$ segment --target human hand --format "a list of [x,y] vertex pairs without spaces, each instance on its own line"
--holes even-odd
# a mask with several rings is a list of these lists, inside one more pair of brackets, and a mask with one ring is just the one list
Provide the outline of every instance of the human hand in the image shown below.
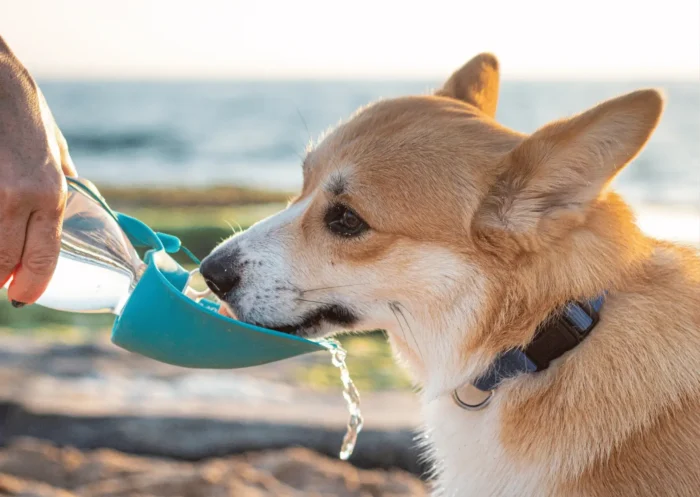
[[66,176],[77,176],[65,139],[58,127],[40,89],[0,36],[0,288],[12,277],[7,294],[14,306],[19,307],[37,300],[45,290],[56,266],[60,245],[61,230],[66,197]]

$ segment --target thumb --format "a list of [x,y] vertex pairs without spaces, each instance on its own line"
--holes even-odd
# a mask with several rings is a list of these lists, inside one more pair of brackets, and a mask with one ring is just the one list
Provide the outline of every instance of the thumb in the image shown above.
[[78,177],[78,174],[69,152],[67,143],[64,136],[56,124],[55,126],[56,136],[56,140],[58,144],[60,152],[60,156],[62,171],[67,176],[74,177]]

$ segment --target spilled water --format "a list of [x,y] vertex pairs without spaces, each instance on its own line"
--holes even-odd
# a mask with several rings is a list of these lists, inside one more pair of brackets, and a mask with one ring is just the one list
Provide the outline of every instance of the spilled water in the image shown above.
[[343,386],[343,396],[346,402],[348,409],[350,415],[339,455],[341,460],[347,460],[353,453],[356,443],[358,435],[362,429],[363,425],[363,420],[360,409],[360,395],[352,380],[345,362],[347,351],[345,351],[337,340],[330,338],[318,339],[318,343],[327,348],[332,356],[332,364],[340,370],[340,375]]

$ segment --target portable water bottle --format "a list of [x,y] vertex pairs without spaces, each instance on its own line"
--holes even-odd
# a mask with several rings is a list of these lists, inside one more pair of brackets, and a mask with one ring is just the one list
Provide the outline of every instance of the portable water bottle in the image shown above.
[[100,204],[103,200],[93,185],[85,180],[77,180],[69,179],[60,251],[56,269],[46,290],[36,303],[43,306],[64,311],[91,313],[120,313],[135,285],[146,269],[146,264],[141,260],[129,238],[120,227],[114,215]]
[[[239,368],[271,362],[309,352],[326,349],[319,343],[240,322],[218,313],[219,304],[204,298],[190,286],[191,273],[178,264],[170,255],[182,249],[179,239],[170,235],[155,232],[139,220],[111,210],[94,185],[85,179],[67,178],[68,190],[60,252],[56,269],[46,290],[36,304],[57,310],[85,313],[111,313],[116,315],[112,333],[112,342],[126,349],[166,363],[195,368]],[[143,260],[135,248],[146,248]]]

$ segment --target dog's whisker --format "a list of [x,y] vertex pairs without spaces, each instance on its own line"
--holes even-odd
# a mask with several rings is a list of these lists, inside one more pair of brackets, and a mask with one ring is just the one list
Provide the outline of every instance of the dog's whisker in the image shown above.
[[311,292],[341,288],[356,286],[361,286],[365,284],[363,283],[359,283],[357,284],[350,284],[344,285],[330,286],[310,289],[304,290],[300,290],[300,293],[303,294]]
[[425,361],[422,352],[414,333],[405,315],[399,306],[406,307],[398,302],[392,302],[388,305],[394,314],[397,321],[404,335],[404,341],[405,339],[405,331],[398,316],[399,315],[402,317],[410,333],[416,347],[422,360],[425,364]]
[[297,301],[300,301],[310,303],[314,303],[324,305],[333,305],[333,303],[313,300],[304,299],[300,298],[296,298]]
[[214,281],[210,280],[206,283],[209,285],[213,286],[215,291],[220,292],[220,288],[219,287]]
[[406,308],[398,302],[395,303],[397,311],[403,319],[406,325],[407,326],[417,348],[422,361],[425,363],[422,353],[422,349],[421,349],[413,331],[401,307]]
[[393,303],[389,303],[389,308],[392,312],[394,315],[397,322],[398,323],[401,330],[403,340],[406,341],[406,336],[405,331],[398,317],[398,315],[395,309],[392,304]]
[[[394,302],[397,307],[399,306],[404,310],[409,313],[409,314],[415,322],[415,320],[416,320],[414,315],[412,313],[405,305],[400,302],[396,301],[397,302]],[[404,318],[405,320],[405,317]]]
[[234,234],[237,234],[242,232],[243,231],[244,231],[240,224],[241,223],[236,222],[237,228],[237,230],[232,224],[232,223],[227,220],[225,220],[226,223]]
[[[303,124],[308,136],[309,141],[312,142],[313,138],[309,129],[308,124],[306,120],[298,107],[296,109],[299,116]],[[303,158],[302,156],[302,160],[303,162]]]

